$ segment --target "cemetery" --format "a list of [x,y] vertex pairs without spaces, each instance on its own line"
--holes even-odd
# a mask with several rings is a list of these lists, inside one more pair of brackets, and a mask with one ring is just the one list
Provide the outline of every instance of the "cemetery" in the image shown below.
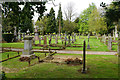
[[[56,19],[54,10],[52,7],[49,13],[45,15],[43,15],[45,8],[45,4],[48,2],[35,3],[37,2],[27,2],[24,4],[23,11],[22,9],[18,10],[15,8],[11,7],[12,4],[12,6],[22,8],[18,6],[20,3],[23,7],[23,3],[21,2],[18,4],[14,2],[10,3],[11,2],[3,2],[2,4],[1,2],[3,14],[2,25],[0,25],[0,30],[2,34],[0,34],[0,79],[4,80],[11,79],[23,79],[27,80],[32,79],[47,79],[72,78],[72,79],[76,78],[80,79],[87,78],[85,79],[94,78],[104,78],[113,80],[117,80],[119,76],[118,73],[119,73],[119,69],[120,45],[120,20],[118,17],[118,24],[113,21],[113,23],[107,23],[107,21],[103,19],[97,20],[99,24],[95,24],[95,23],[91,16],[98,15],[93,13],[97,9],[94,3],[90,4],[90,6],[80,14],[78,18],[78,22],[77,23],[77,17],[75,21],[69,20],[63,20],[61,16],[62,14],[63,16],[61,9],[61,4],[59,3],[58,17]],[[42,15],[40,19],[40,15],[35,23],[35,21],[30,18],[33,17],[32,11],[28,10],[28,5],[29,7],[34,6],[33,11],[39,12],[37,13],[41,15]],[[86,11],[91,9],[91,14],[89,14],[89,18],[88,22],[82,22],[84,18],[83,19],[82,14],[86,15],[88,15],[83,12],[90,13]],[[14,17],[8,15],[14,15],[21,18],[18,18],[18,22],[14,20],[12,20],[11,19],[14,19]],[[118,3],[119,5],[119,2],[115,2],[114,1],[110,4],[114,6],[114,3]],[[103,6],[107,7],[105,4],[101,3],[101,7],[104,8]],[[104,16],[106,19],[107,12],[106,15],[101,15],[99,16]],[[54,5],[54,1],[50,4]],[[6,8],[9,12],[5,12]],[[38,9],[40,8],[44,10],[43,11]],[[17,11],[20,11],[18,16]],[[93,9],[92,11],[91,7],[92,5]],[[95,28],[91,28],[92,25]],[[88,26],[87,29],[84,27]],[[85,26],[85,23],[89,23],[87,24]],[[10,8],[11,10],[10,12],[9,10]],[[6,17],[4,16],[8,16],[8,18]],[[34,9],[35,6],[36,9]],[[109,24],[109,26],[106,25]],[[27,15],[30,14],[29,16]]]

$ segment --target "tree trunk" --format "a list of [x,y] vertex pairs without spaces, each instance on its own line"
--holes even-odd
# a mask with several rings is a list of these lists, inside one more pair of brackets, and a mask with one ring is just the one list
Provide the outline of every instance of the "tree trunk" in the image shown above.
[[118,33],[119,31],[118,36],[118,55],[120,58],[120,20],[119,18],[118,27]]

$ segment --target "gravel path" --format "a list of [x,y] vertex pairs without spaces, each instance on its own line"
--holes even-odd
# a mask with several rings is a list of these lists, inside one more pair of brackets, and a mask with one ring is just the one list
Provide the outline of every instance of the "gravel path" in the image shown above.
[[[96,51],[86,51],[86,54],[90,54],[103,55],[114,55],[118,52],[108,52]],[[53,51],[57,51],[55,52],[60,53],[73,54],[83,54],[83,51],[76,51],[64,50],[50,50]],[[24,49],[18,49],[12,48],[12,50],[17,51],[22,51]],[[42,51],[44,50],[34,49],[31,51]],[[6,48],[4,49],[8,49],[10,48]],[[43,51],[47,51],[49,50],[45,50]]]

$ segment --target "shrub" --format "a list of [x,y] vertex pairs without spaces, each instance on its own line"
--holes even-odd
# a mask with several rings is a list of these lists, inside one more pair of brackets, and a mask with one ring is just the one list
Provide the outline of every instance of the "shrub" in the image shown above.
[[14,34],[9,33],[5,33],[3,34],[2,35],[4,40],[8,42],[12,42],[13,38],[14,38]]

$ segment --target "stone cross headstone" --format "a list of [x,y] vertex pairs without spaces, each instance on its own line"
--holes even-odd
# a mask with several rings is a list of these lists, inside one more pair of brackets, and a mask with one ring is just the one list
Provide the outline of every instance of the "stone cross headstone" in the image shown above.
[[48,45],[47,44],[47,38],[45,34],[44,39],[44,46]]
[[112,38],[110,33],[108,36],[108,49],[111,50],[112,50]]
[[24,38],[24,51],[23,49],[21,57],[29,57],[33,55],[34,55],[32,51],[31,52],[32,48],[32,39],[33,37],[28,36]]

